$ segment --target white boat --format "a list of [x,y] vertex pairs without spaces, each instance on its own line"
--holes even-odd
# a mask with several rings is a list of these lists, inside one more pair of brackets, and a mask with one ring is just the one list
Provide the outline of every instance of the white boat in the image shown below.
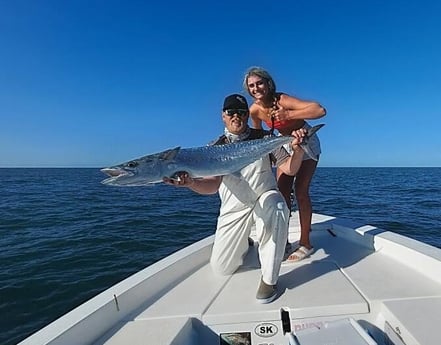
[[[441,325],[441,250],[409,238],[371,226],[355,224],[350,221],[314,213],[311,237],[316,250],[312,256],[298,263],[283,263],[278,284],[279,296],[274,302],[264,305],[257,303],[255,297],[260,275],[256,244],[250,248],[243,267],[232,276],[217,276],[210,270],[209,259],[214,236],[210,236],[173,254],[118,283],[22,341],[20,345],[50,344],[77,345],[82,344],[105,345],[201,345],[218,344],[279,345],[283,344],[318,345],[441,345],[441,333],[438,329]],[[290,241],[295,242],[299,238],[298,214],[294,212],[290,224]]]

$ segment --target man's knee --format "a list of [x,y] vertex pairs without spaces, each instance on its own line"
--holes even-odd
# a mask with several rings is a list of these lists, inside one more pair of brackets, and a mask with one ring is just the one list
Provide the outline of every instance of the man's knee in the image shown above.
[[230,275],[234,273],[240,266],[242,263],[241,261],[235,260],[230,256],[232,255],[225,255],[225,253],[218,253],[217,255],[215,251],[213,251],[210,260],[210,264],[214,272],[220,275]]
[[214,260],[213,257],[210,261],[210,266],[211,264],[212,269],[216,274],[223,275],[230,275],[234,273],[238,268],[240,266],[227,265],[222,263],[218,260]]

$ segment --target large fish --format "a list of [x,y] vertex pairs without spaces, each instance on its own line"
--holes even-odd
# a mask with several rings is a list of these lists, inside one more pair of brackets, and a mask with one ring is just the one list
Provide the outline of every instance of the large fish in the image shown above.
[[[215,145],[192,148],[176,148],[138,158],[122,164],[100,170],[110,177],[102,181],[103,184],[122,186],[138,186],[162,182],[164,177],[175,177],[178,172],[186,171],[192,178],[226,175],[238,171],[279,147],[292,141],[294,137],[288,136],[271,136],[265,138],[221,145]],[[308,144],[308,139],[325,124],[321,124],[313,127],[309,130],[301,145],[305,153],[314,158]]]

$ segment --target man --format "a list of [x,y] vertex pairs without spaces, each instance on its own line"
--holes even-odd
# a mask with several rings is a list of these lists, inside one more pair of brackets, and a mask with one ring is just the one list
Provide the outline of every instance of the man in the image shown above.
[[[252,227],[255,223],[257,239],[259,244],[258,250],[262,275],[256,296],[257,301],[261,303],[269,303],[277,297],[277,282],[284,254],[288,231],[289,211],[283,197],[277,189],[277,183],[272,168],[273,163],[285,173],[289,175],[295,175],[302,162],[303,152],[299,145],[306,131],[302,129],[292,132],[294,138],[292,144],[294,153],[291,157],[283,147],[275,151],[270,155],[265,156],[235,173],[223,176],[208,177],[201,179],[192,179],[185,171],[176,179],[164,178],[164,182],[177,186],[186,187],[200,194],[213,194],[218,192],[221,200],[220,213],[218,218],[216,234],[210,262],[215,272],[226,275],[232,274],[242,265],[244,257],[248,250],[248,238]],[[246,100],[242,95],[234,94],[225,98],[223,106],[222,118],[225,125],[224,134],[213,145],[219,145],[244,140],[259,139],[270,133],[261,129],[253,129],[248,126],[249,108]]]

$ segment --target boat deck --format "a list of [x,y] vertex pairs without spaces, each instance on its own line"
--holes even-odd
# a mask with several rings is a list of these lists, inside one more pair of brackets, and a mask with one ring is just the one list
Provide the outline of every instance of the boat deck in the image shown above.
[[[255,295],[260,278],[257,244],[250,248],[242,268],[232,276],[218,276],[213,273],[208,263],[214,236],[210,236],[163,259],[113,286],[23,341],[20,345],[33,345],[37,344],[58,345],[90,344],[95,345],[139,345],[143,344],[166,345],[209,345],[214,344],[281,345],[289,342],[283,330],[282,313],[287,317],[284,324],[289,325],[301,345],[322,345],[331,343],[335,345],[440,345],[441,337],[438,329],[441,322],[441,250],[411,239],[370,226],[361,226],[348,221],[314,213],[311,238],[316,250],[311,257],[297,263],[283,262],[278,284],[279,296],[273,303],[263,305],[256,302]],[[294,213],[290,223],[290,243],[299,239],[298,214]]]
[[[103,336],[95,345],[144,344],[148,338],[155,344],[219,344],[218,333],[249,333],[253,344],[263,344],[266,338],[286,344],[281,328],[281,310],[289,311],[292,330],[296,332],[313,327],[321,327],[325,322],[350,317],[358,321],[379,344],[384,344],[384,335],[393,332],[389,336],[390,341],[395,338],[403,344],[437,345],[441,343],[440,333],[436,331],[441,322],[441,276],[439,251],[432,253],[430,246],[424,247],[418,242],[368,226],[349,232],[344,229],[353,226],[342,221],[335,222],[332,217],[315,216],[311,239],[316,249],[311,257],[298,263],[283,262],[278,286],[280,293],[275,301],[266,305],[256,303],[255,294],[260,277],[257,244],[250,248],[243,267],[233,275],[225,277],[214,275],[207,261],[190,274],[175,282],[172,289],[159,292],[159,298],[147,303],[128,319]],[[293,215],[290,226],[290,242],[298,241],[299,235],[297,215]],[[417,269],[424,264],[427,270]],[[393,244],[389,239],[391,235],[395,238]]]

